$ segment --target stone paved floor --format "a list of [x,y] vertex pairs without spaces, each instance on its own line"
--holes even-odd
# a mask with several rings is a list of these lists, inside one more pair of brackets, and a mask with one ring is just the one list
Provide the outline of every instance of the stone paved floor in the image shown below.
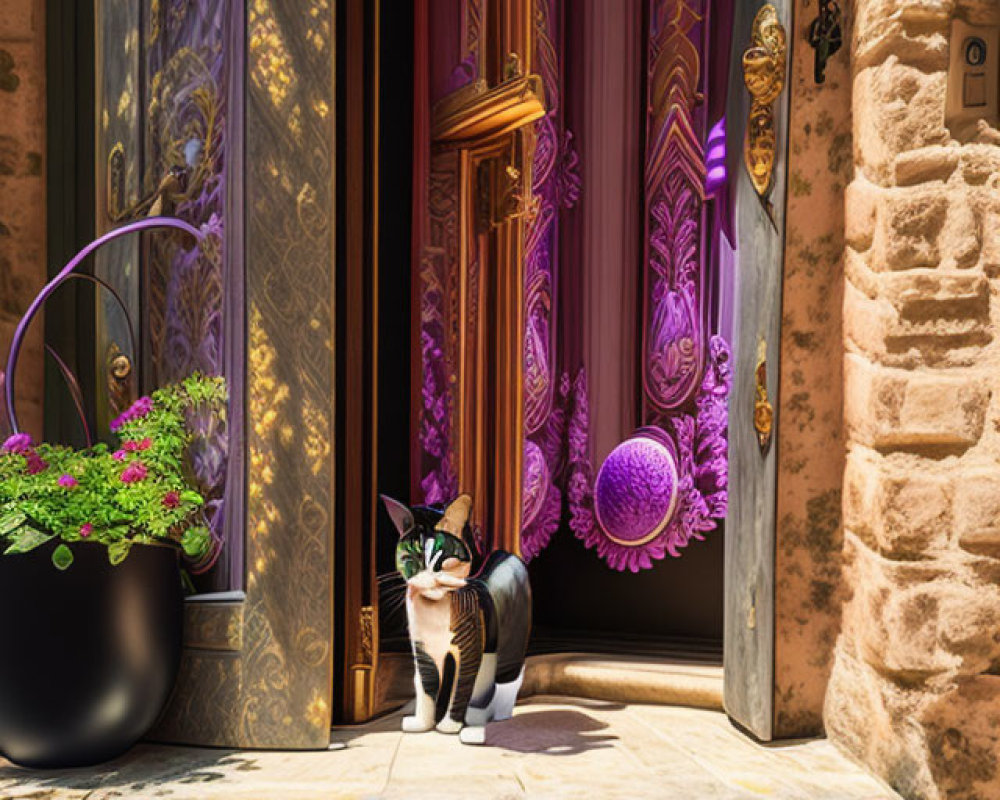
[[530,699],[518,707],[514,719],[488,727],[487,747],[464,747],[456,739],[435,733],[403,735],[398,731],[398,714],[356,729],[334,731],[331,752],[300,753],[240,751],[141,745],[124,757],[100,768],[29,774],[0,760],[0,798],[43,800],[105,800],[111,798],[227,800],[305,800],[335,798],[665,798],[704,800],[719,798],[778,798],[792,800],[876,800],[897,796],[856,767],[824,739],[762,747],[735,730],[722,713],[692,708],[612,704],[605,702],[550,697]]

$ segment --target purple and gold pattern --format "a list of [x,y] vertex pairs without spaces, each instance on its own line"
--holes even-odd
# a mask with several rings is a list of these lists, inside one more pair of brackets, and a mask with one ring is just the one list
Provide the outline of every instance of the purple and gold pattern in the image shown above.
[[[226,184],[225,163],[226,117],[225,92],[228,64],[226,3],[221,0],[203,0],[194,11],[184,0],[163,0],[152,5],[147,33],[147,68],[150,79],[148,108],[146,189],[153,189],[170,170],[183,174],[181,189],[161,202],[177,204],[164,210],[200,228],[205,237],[200,245],[186,249],[173,241],[154,240],[150,246],[148,297],[147,301],[152,381],[157,384],[179,380],[195,371],[208,375],[224,375],[224,262]],[[213,565],[222,547],[228,436],[226,421],[213,414],[193,421],[199,433],[191,449],[192,466],[204,497],[216,545],[210,557],[194,571],[203,573]]]
[[535,47],[536,63],[543,82],[548,107],[546,115],[536,124],[536,144],[533,162],[533,180],[534,214],[526,226],[525,261],[524,412],[525,442],[521,546],[524,557],[530,559],[546,545],[559,524],[563,495],[554,480],[559,471],[565,414],[560,405],[554,402],[555,365],[554,346],[555,293],[558,233],[557,218],[560,208],[571,208],[579,198],[580,180],[576,170],[578,157],[572,146],[572,133],[562,128],[560,65],[558,49],[558,6],[556,0],[538,0],[535,5]]
[[[602,465],[592,490],[586,450],[586,386],[576,398],[569,427],[569,461],[568,494],[571,530],[615,570],[637,572],[668,556],[678,557],[682,548],[716,526],[726,513],[728,480],[727,401],[731,383],[729,346],[721,336],[708,337],[708,266],[704,260],[705,153],[702,145],[705,129],[702,69],[705,0],[651,0],[649,17],[646,175],[646,226],[642,371],[645,426],[613,450]],[[582,371],[576,383],[585,381]]]
[[703,114],[699,111],[700,41],[704,0],[651,0],[650,13],[646,180],[647,233],[644,299],[645,320],[643,355],[643,381],[646,400],[656,413],[677,409],[690,399],[698,387],[705,359],[704,314],[705,271],[701,264],[705,168],[704,152],[701,142],[704,132]]
[[422,406],[420,410],[418,438],[420,449],[419,475],[424,504],[442,503],[457,494],[457,477],[452,463],[455,401],[451,394],[457,369],[455,345],[458,337],[452,321],[457,320],[458,287],[452,257],[457,252],[458,232],[457,184],[459,179],[459,160],[457,154],[450,152],[434,156],[430,167],[428,199],[429,244],[424,250],[420,267],[420,322],[421,390]]

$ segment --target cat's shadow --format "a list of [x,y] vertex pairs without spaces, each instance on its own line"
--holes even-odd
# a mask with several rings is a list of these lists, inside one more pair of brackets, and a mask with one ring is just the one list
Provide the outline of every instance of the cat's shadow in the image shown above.
[[512,719],[491,724],[487,727],[486,746],[519,752],[558,756],[570,756],[594,750],[613,747],[618,738],[615,734],[600,732],[608,730],[609,725],[582,710],[568,709],[534,709],[530,706],[520,706]]

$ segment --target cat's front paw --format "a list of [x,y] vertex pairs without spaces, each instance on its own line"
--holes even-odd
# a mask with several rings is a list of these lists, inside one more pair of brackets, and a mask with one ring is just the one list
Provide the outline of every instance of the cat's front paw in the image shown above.
[[430,731],[433,726],[433,722],[429,722],[417,716],[405,716],[402,721],[402,732],[415,733]]
[[440,733],[452,735],[458,733],[462,730],[463,726],[461,722],[456,721],[447,716],[437,724],[436,729]]
[[485,744],[485,726],[464,726],[460,732],[459,736],[460,740],[463,744],[474,745],[481,745]]

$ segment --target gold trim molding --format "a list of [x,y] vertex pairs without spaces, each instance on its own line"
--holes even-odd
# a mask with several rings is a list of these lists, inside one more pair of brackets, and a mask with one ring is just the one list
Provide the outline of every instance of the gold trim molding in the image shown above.
[[474,142],[479,145],[508,134],[543,117],[546,112],[544,89],[541,77],[536,74],[509,80],[488,91],[471,93],[471,99],[467,104],[457,107],[446,98],[439,106],[442,113],[436,114],[433,122],[432,135],[435,144],[457,144]]

